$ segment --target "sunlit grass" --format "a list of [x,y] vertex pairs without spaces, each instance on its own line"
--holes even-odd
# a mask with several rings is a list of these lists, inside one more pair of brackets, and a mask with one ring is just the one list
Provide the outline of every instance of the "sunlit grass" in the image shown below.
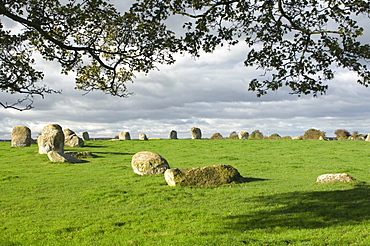
[[[37,154],[37,144],[27,148],[12,148],[9,143],[0,143],[0,245],[370,245],[370,193],[367,184],[370,180],[370,143],[343,141],[245,140],[225,140],[158,140],[140,141],[136,140],[115,142],[107,141],[88,141],[85,148],[67,148],[67,150],[91,151],[94,156],[87,158],[88,163],[76,164],[51,164],[46,155]],[[203,188],[191,187],[171,187],[166,184],[163,175],[139,176],[131,170],[131,156],[143,150],[156,152],[166,158],[171,167],[193,167],[220,164],[229,164],[236,168],[250,182]],[[346,172],[358,180],[354,183],[315,184],[316,179],[320,174]]]

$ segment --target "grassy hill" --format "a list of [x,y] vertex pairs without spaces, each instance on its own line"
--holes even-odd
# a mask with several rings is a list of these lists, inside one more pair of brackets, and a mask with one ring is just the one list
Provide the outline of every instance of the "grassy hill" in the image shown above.
[[[26,148],[12,148],[9,143],[0,142],[0,245],[290,245],[370,245],[370,143],[361,141],[231,140],[188,140],[112,141],[88,141],[84,148],[66,148],[66,151],[91,151],[95,156],[86,159],[88,163],[76,164],[56,164],[49,161],[46,155],[39,155],[37,145]],[[185,168],[221,164],[229,164],[236,168],[250,182],[212,187],[171,187],[166,184],[163,175],[140,176],[132,172],[131,155],[143,150],[156,152],[166,158],[171,167]],[[315,184],[316,179],[320,174],[346,172],[358,180],[352,183]]]

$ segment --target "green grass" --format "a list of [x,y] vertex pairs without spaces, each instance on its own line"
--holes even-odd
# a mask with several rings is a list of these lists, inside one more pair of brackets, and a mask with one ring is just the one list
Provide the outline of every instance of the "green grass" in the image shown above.
[[[80,164],[57,164],[49,162],[47,156],[37,154],[37,144],[27,148],[12,148],[9,143],[0,143],[0,245],[370,245],[370,194],[368,184],[370,180],[370,143],[362,141],[331,141],[257,140],[231,140],[202,140],[96,141],[89,141],[84,148],[66,148],[66,151],[92,151],[94,157],[87,158],[88,162]],[[230,184],[217,187],[171,187],[166,184],[163,175],[147,176],[136,175],[131,168],[131,156],[143,150],[156,152],[166,158],[171,167],[185,168],[221,164],[229,164],[236,168],[249,182],[238,184]],[[354,183],[315,184],[316,179],[320,174],[346,172],[358,180]]]

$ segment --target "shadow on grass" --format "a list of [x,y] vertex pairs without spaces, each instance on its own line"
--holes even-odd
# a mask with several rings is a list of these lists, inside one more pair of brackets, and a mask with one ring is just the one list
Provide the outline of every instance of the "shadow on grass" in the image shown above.
[[245,214],[234,216],[228,216],[224,218],[226,221],[226,229],[241,231],[245,231],[257,229],[262,229],[282,227],[297,229],[308,229],[323,228],[336,225],[354,225],[359,224],[370,219],[370,215],[369,211],[370,205],[370,190],[368,185],[358,185],[354,188],[349,190],[324,191],[318,192],[296,192],[267,196],[260,196],[245,200],[245,203],[252,203],[261,208],[256,212],[251,212],[245,211]]
[[269,179],[266,179],[259,178],[247,177],[242,177],[242,179],[237,183],[246,183],[250,182],[265,181]]

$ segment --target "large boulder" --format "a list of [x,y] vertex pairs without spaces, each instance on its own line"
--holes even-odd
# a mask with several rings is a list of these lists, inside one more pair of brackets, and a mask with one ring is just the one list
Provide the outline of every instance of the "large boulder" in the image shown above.
[[82,135],[83,140],[88,141],[90,141],[90,138],[88,132],[83,132]]
[[172,130],[169,134],[169,139],[178,139],[177,136],[177,132],[174,130]]
[[42,154],[46,154],[50,151],[56,151],[62,153],[64,152],[64,134],[61,126],[57,124],[49,124],[43,128],[41,135],[39,136],[37,141],[39,149],[39,153]]
[[24,126],[15,126],[12,130],[12,135],[11,146],[14,147],[28,147],[30,146],[32,142],[31,135],[31,131],[28,127]]
[[130,133],[128,132],[121,132],[119,135],[119,140],[131,140]]
[[84,142],[82,138],[78,137],[76,133],[73,131],[69,129],[64,129],[63,131],[65,138],[65,146],[72,147],[82,147],[84,146]]
[[79,163],[83,162],[83,161],[69,155],[65,153],[61,153],[56,151],[49,151],[47,154],[50,161],[53,162],[73,163]]
[[159,174],[164,173],[167,169],[171,168],[170,167],[167,161],[161,156],[160,155],[153,152],[147,151],[143,151],[135,154],[132,158],[132,162],[131,164],[134,172],[140,175],[148,175]]
[[248,139],[249,135],[249,133],[244,131],[240,131],[238,135],[238,138],[241,139]]
[[148,139],[146,135],[147,134],[142,133],[140,134],[139,135],[139,140],[148,140]]
[[171,186],[198,186],[202,187],[207,186],[218,186],[224,184],[235,182],[240,182],[244,179],[240,174],[237,169],[229,165],[215,165],[211,166],[191,168],[180,168],[170,169],[166,170],[164,174],[167,184]]
[[338,173],[336,174],[327,174],[321,175],[318,177],[316,182],[319,183],[337,182],[335,181],[343,182],[352,182],[356,180],[348,174],[346,173]]
[[201,131],[199,128],[193,127],[192,127],[190,132],[191,132],[192,139],[201,139],[202,136]]

